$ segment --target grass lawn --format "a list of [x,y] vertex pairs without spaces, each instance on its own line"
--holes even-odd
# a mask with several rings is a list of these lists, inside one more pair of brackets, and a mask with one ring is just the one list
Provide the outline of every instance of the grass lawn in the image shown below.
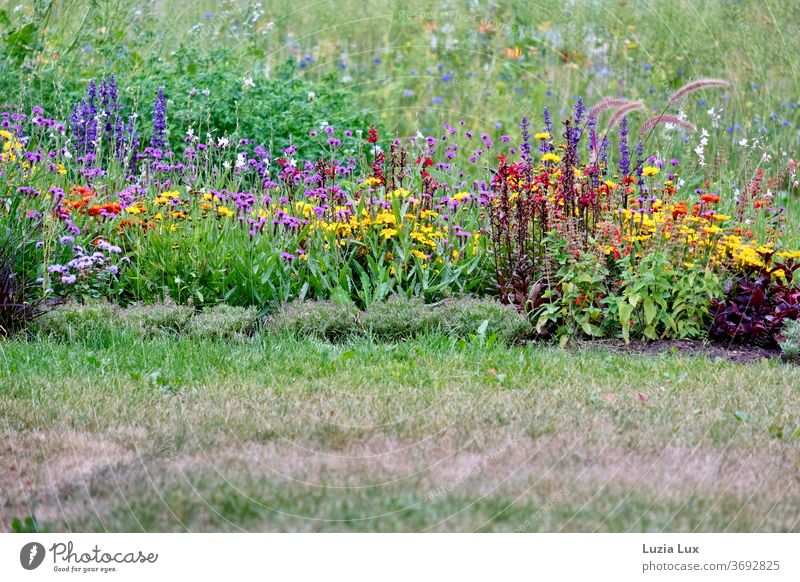
[[342,345],[263,334],[242,342],[218,342],[163,338],[137,340],[108,334],[65,345],[49,340],[0,342],[0,530],[11,530],[11,520],[32,515],[50,531],[275,531],[800,531],[800,367],[767,360],[745,365],[674,353],[655,356],[619,355],[598,348],[572,352],[542,346],[508,347],[430,337],[394,344],[364,341]]

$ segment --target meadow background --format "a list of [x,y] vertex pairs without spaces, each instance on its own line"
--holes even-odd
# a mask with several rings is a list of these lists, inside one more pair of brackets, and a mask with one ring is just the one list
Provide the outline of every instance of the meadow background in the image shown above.
[[[433,279],[404,242],[368,231],[376,261],[338,278],[303,271],[307,287],[271,245],[295,243],[267,237],[249,247],[217,207],[201,212],[198,202],[187,219],[124,241],[124,252],[137,259],[125,275],[125,293],[115,294],[102,285],[62,291],[73,300],[41,319],[31,335],[0,341],[0,529],[18,531],[343,531],[797,531],[800,523],[800,371],[771,348],[701,347],[691,342],[623,346],[613,325],[607,340],[584,342],[597,329],[569,304],[566,350],[530,339],[537,321],[488,299],[451,298],[451,292],[497,295],[492,267],[477,269],[481,254],[462,253]],[[2,110],[18,112],[40,104],[48,118],[67,120],[90,82],[114,74],[126,114],[137,114],[144,137],[152,133],[153,102],[162,87],[168,108],[167,137],[177,153],[185,152],[187,130],[206,140],[254,138],[274,152],[294,145],[303,158],[326,154],[324,144],[307,138],[329,125],[362,133],[374,125],[384,145],[393,137],[436,134],[462,121],[477,135],[510,135],[516,145],[523,116],[540,132],[546,106],[557,126],[573,112],[579,96],[590,106],[609,96],[640,100],[658,114],[676,90],[698,77],[724,78],[730,86],[691,94],[681,106],[698,133],[653,131],[645,153],[680,161],[681,192],[720,192],[720,212],[734,214],[734,199],[764,172],[762,193],[780,221],[759,215],[751,229],[786,249],[800,249],[800,196],[795,172],[799,139],[800,5],[776,1],[581,1],[553,3],[498,1],[209,2],[69,1],[0,2]],[[388,252],[413,264],[395,299],[387,302]],[[241,284],[268,255],[280,273],[266,293]],[[683,311],[684,329],[660,321],[657,335],[704,337],[700,317]],[[87,240],[116,234],[116,218],[79,216]],[[109,202],[125,184],[124,174],[112,164],[109,178],[95,181]],[[475,205],[453,213],[471,233],[485,216]],[[320,272],[361,264],[360,257],[330,253]],[[483,179],[498,163],[488,156],[458,179]],[[688,279],[688,291],[721,293],[721,281]],[[73,167],[52,173],[66,190],[83,176]],[[54,230],[51,259],[69,251]],[[309,295],[331,303],[275,305]],[[624,329],[629,318],[614,310],[606,319]],[[205,272],[195,287],[184,285],[201,263]],[[162,192],[148,182],[147,207]],[[395,196],[393,212],[399,216],[409,208]],[[701,129],[708,133],[701,158],[697,151]]]

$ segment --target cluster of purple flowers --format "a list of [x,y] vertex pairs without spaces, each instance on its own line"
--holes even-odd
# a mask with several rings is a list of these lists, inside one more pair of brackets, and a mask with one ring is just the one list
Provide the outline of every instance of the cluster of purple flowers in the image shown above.
[[[54,264],[47,267],[47,272],[52,275],[58,276],[61,284],[69,286],[74,284],[79,280],[89,280],[95,273],[106,272],[113,276],[119,274],[119,267],[111,261],[111,255],[117,255],[121,253],[122,249],[105,241],[101,241],[96,245],[99,250],[90,253],[80,245],[75,245],[71,248],[74,257],[64,264]],[[70,236],[65,236],[60,239],[61,244],[65,245],[74,242],[74,238]],[[107,257],[104,252],[110,254]]]

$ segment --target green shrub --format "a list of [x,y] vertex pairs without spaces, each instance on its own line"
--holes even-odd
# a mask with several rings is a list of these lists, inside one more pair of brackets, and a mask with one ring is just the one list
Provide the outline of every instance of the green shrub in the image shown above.
[[165,334],[179,334],[189,330],[189,322],[194,312],[192,308],[170,302],[151,304],[135,304],[119,312],[122,322],[145,337],[150,337]]
[[383,340],[394,341],[412,338],[423,334],[439,327],[437,318],[430,306],[424,304],[423,300],[416,298],[409,299],[398,297],[393,297],[386,301],[373,303],[364,311],[360,313],[360,317],[364,331],[373,337]]
[[492,337],[509,344],[521,341],[531,333],[531,326],[526,316],[494,300],[469,298],[449,299],[437,304],[424,304],[421,300],[396,297],[388,301],[373,304],[363,312],[354,307],[331,302],[297,302],[286,304],[266,320],[265,329],[272,333],[287,333],[302,336],[312,336],[335,342],[354,338],[367,336],[384,341],[397,341],[412,338],[428,333],[438,333],[461,339],[468,339],[474,336]]
[[256,327],[258,311],[255,307],[246,308],[221,304],[195,314],[189,321],[189,330],[193,337],[212,339],[233,339],[242,337],[252,334]]
[[265,319],[265,329],[270,332],[279,334],[283,333],[301,336],[311,336],[330,341],[338,341],[363,334],[358,310],[353,305],[331,301],[314,301],[302,302],[298,301],[286,304],[275,313]]
[[121,316],[123,310],[110,302],[102,301],[83,304],[71,301],[45,313],[37,322],[37,326],[40,333],[65,341],[80,340],[91,337],[107,336],[120,331],[130,330]]
[[786,322],[782,331],[782,338],[779,342],[783,358],[790,361],[800,361],[800,320],[790,320]]
[[459,299],[449,299],[433,311],[440,318],[439,331],[454,337],[465,338],[477,333],[486,321],[486,326],[482,333],[487,337],[496,336],[499,341],[509,344],[517,343],[529,336],[533,330],[531,323],[527,317],[513,308],[492,299],[463,298]]

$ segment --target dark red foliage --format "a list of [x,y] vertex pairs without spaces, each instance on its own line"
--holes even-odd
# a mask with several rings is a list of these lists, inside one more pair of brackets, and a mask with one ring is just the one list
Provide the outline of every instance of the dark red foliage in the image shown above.
[[44,313],[47,305],[35,292],[33,283],[24,279],[15,269],[15,251],[8,237],[0,246],[0,337],[9,337],[18,332],[25,330],[32,321]]
[[[770,267],[757,268],[738,276],[726,286],[724,298],[711,301],[711,312],[714,317],[709,330],[709,336],[715,339],[721,339],[766,347],[776,346],[784,325],[787,320],[800,318],[800,286],[791,284],[795,271],[800,268],[800,264],[788,260],[785,264],[775,263]],[[785,279],[776,275],[781,270],[785,273]]]

